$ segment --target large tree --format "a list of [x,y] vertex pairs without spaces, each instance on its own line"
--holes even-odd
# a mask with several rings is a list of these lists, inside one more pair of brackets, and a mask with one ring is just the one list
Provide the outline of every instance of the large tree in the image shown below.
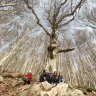
[[[7,1],[8,2],[5,2],[6,0],[3,1],[3,0],[2,0],[1,5],[0,3],[0,7],[10,6],[14,6],[19,4],[23,1],[25,1],[25,3],[27,6],[32,12],[37,20],[37,24],[43,29],[44,29],[45,33],[49,36],[50,40],[47,50],[48,50],[48,58],[46,68],[51,69],[52,73],[54,71],[56,71],[56,57],[58,53],[71,51],[75,49],[73,48],[63,49],[59,49],[58,36],[58,35],[60,32],[60,30],[63,30],[69,23],[73,21],[76,15],[77,11],[79,11],[79,10],[83,4],[84,4],[85,0],[40,0],[40,4],[37,4],[41,6],[38,8],[38,9],[42,11],[43,15],[43,17],[41,20],[40,15],[42,14],[37,14],[40,12],[38,11],[37,13],[37,9],[36,7],[38,6],[34,6],[36,1],[37,2],[39,1],[35,0],[20,0],[20,3],[19,0],[15,0],[15,1],[11,3],[9,3],[9,1],[11,2],[11,0],[8,0]],[[50,27],[51,30],[49,31],[44,25],[44,22],[45,22],[48,27]],[[46,19],[47,22],[46,23],[44,20],[42,24],[41,21],[42,23],[42,19]],[[4,59],[2,59],[3,61],[4,63]],[[43,8],[40,9],[40,7],[41,7]],[[42,9],[44,10],[41,10]]]
[[[75,14],[78,10],[79,9],[80,9],[85,0],[48,0],[44,1],[46,0],[41,0],[41,4],[42,2],[41,6],[43,10],[42,12],[44,13],[43,16],[47,16],[46,17],[47,23],[47,25],[49,25],[51,29],[51,32],[49,32],[46,28],[41,22],[41,20],[36,12],[36,10],[32,4],[34,1],[32,2],[32,0],[25,0],[25,2],[27,5],[27,6],[32,12],[36,18],[37,20],[37,24],[41,27],[43,28],[46,33],[50,38],[50,42],[48,48],[48,58],[46,68],[52,71],[52,72],[56,71],[56,57],[58,53],[71,51],[75,49],[73,48],[63,49],[59,49],[58,39],[57,34],[58,34],[58,30],[62,29],[63,27],[67,25],[74,20],[76,14]],[[44,17],[42,18],[46,19]]]

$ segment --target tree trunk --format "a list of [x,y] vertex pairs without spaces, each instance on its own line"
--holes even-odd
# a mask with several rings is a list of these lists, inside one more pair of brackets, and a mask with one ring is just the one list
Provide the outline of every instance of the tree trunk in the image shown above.
[[52,35],[51,33],[50,39],[50,43],[48,47],[48,55],[47,64],[45,69],[46,69],[52,72],[56,71],[56,62],[57,50],[58,52],[57,48],[58,46],[57,41],[57,37],[55,33],[53,33]]
[[58,39],[56,34],[54,33],[56,32],[52,32],[52,34],[50,36],[50,43],[47,50],[48,50],[48,55],[47,64],[45,69],[49,70],[49,71],[53,72],[57,70],[56,65],[56,57],[58,53],[71,51],[75,49],[74,48],[64,49],[58,49],[59,45],[58,47]]
[[48,57],[46,68],[44,69],[48,69],[47,70],[53,73],[55,70],[56,72],[56,58],[53,59],[49,58]]

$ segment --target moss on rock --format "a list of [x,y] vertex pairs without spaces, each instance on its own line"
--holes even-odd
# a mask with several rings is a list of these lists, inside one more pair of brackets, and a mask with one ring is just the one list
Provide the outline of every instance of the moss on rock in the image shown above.
[[91,87],[87,86],[79,86],[72,84],[68,83],[68,85],[71,90],[78,89],[82,91],[83,93],[83,94],[87,95],[88,92],[92,92],[92,91],[96,92],[96,88]]

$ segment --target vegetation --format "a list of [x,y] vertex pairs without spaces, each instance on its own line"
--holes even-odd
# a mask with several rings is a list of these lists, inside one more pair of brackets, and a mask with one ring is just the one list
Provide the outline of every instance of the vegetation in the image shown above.
[[89,93],[87,92],[94,92],[92,91],[96,92],[96,88],[91,87],[87,86],[79,86],[68,83],[69,88],[73,90],[75,89],[79,89],[80,90],[86,95]]
[[15,78],[13,76],[7,73],[6,73],[2,75],[4,76],[2,77],[7,78]]
[[19,74],[15,75],[11,73],[5,72],[7,73],[3,73],[3,77],[6,78],[22,78],[23,80],[24,76],[23,74]]

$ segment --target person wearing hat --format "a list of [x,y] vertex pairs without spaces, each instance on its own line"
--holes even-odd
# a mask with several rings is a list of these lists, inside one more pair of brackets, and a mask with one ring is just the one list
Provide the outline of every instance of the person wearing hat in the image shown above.
[[24,84],[30,84],[32,80],[32,73],[30,72],[28,72],[25,77],[24,80]]

